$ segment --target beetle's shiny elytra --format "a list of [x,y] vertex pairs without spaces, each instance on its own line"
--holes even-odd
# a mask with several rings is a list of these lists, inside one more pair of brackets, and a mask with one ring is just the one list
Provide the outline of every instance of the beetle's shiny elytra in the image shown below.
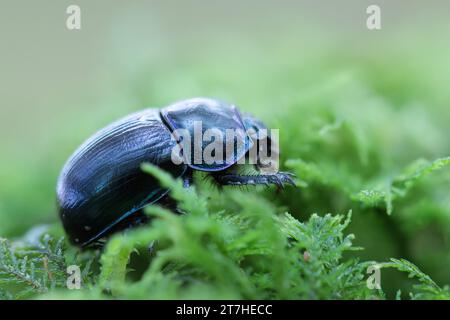
[[[274,184],[281,186],[285,183],[293,184],[290,174],[279,172],[274,174],[250,176],[238,175],[230,166],[230,161],[223,164],[175,164],[170,158],[176,142],[171,133],[180,128],[190,130],[193,119],[201,121],[205,130],[211,128],[222,130],[231,129],[249,129],[260,130],[265,128],[261,122],[248,115],[241,115],[235,107],[221,101],[205,98],[195,98],[178,102],[162,109],[149,109],[132,114],[115,122],[96,133],[81,145],[68,160],[61,171],[57,185],[57,199],[60,215],[64,228],[72,243],[83,247],[95,242],[112,232],[145,219],[140,211],[145,205],[163,202],[167,197],[168,190],[161,188],[158,182],[151,176],[141,171],[141,164],[145,162],[151,163],[170,173],[176,178],[183,178],[185,187],[190,185],[193,170],[209,172],[216,182],[221,185]],[[250,143],[244,143],[231,160],[231,164],[246,154],[253,143],[250,138]]]

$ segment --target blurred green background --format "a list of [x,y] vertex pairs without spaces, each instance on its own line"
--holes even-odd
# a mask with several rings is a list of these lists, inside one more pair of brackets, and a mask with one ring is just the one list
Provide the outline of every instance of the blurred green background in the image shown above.
[[[265,120],[269,126],[280,130],[282,160],[299,158],[316,164],[328,174],[332,174],[337,183],[311,181],[308,186],[282,194],[267,192],[267,196],[298,218],[305,219],[312,213],[344,213],[353,208],[351,230],[356,236],[355,244],[366,248],[357,254],[364,259],[384,261],[391,257],[401,257],[411,260],[440,284],[450,284],[450,174],[447,168],[424,178],[403,197],[395,201],[392,216],[379,208],[369,208],[348,197],[342,189],[362,190],[387,181],[417,159],[433,159],[450,156],[450,80],[449,3],[445,1],[175,1],[2,1],[0,16],[0,237],[18,237],[37,224],[56,223],[55,186],[59,171],[67,158],[84,139],[110,122],[133,111],[153,106],[160,107],[180,99],[198,96],[216,97],[236,104]],[[370,31],[366,28],[366,7],[374,3],[381,7],[382,30]],[[75,3],[81,7],[81,30],[71,31],[66,28],[66,7]],[[389,281],[383,282],[387,289],[407,286],[407,280],[386,272]]]

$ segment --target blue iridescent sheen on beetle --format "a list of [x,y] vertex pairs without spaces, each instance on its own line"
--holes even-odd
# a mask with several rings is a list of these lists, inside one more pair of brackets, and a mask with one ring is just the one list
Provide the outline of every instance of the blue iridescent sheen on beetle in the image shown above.
[[168,190],[161,187],[154,177],[141,171],[141,163],[148,162],[170,173],[176,178],[182,178],[187,188],[192,182],[192,174],[194,170],[208,172],[219,185],[274,184],[282,187],[284,183],[294,184],[289,173],[262,174],[249,176],[237,174],[233,166],[240,158],[246,155],[255,142],[245,134],[237,139],[244,139],[233,155],[222,164],[191,163],[174,164],[170,155],[178,140],[171,134],[178,129],[193,130],[193,121],[202,121],[204,131],[212,128],[224,131],[228,129],[241,129],[245,131],[251,127],[256,131],[265,128],[260,121],[246,114],[241,115],[236,107],[218,100],[206,98],[195,98],[178,102],[161,109],[147,109],[130,115],[113,123],[96,133],[81,145],[68,160],[61,171],[57,185],[57,199],[60,217],[71,242],[82,247],[90,245],[113,232],[147,221],[141,209],[147,205],[158,202],[163,205],[168,201]]

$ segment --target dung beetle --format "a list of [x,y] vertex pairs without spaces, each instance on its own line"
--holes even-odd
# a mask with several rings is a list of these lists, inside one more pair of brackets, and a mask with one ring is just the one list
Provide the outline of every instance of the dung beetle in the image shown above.
[[[247,114],[241,114],[236,107],[218,100],[206,98],[195,98],[177,102],[162,109],[147,109],[127,116],[111,124],[93,135],[76,150],[64,165],[57,182],[57,201],[60,218],[71,243],[83,247],[98,243],[103,238],[113,232],[145,222],[147,217],[142,211],[144,206],[155,203],[163,205],[168,201],[168,190],[161,187],[156,179],[141,170],[141,163],[148,162],[168,172],[175,178],[181,178],[186,188],[192,183],[193,170],[207,172],[219,186],[230,185],[263,185],[274,184],[280,187],[285,183],[294,185],[290,173],[278,172],[267,174],[261,173],[261,162],[256,164],[257,174],[239,174],[236,168],[237,162],[248,154],[251,148],[258,143],[258,137],[251,137],[245,133],[249,128],[257,132],[267,129],[260,121]],[[203,124],[202,133],[210,129],[218,130],[223,133],[229,129],[237,130],[242,133],[233,138],[233,148],[234,152],[221,163],[186,161],[180,163],[174,162],[173,152],[180,143],[183,138],[175,134],[181,129],[191,133],[195,130],[194,125],[197,120]],[[202,152],[206,147],[203,143],[199,148]],[[185,157],[184,149],[180,151],[181,157]]]

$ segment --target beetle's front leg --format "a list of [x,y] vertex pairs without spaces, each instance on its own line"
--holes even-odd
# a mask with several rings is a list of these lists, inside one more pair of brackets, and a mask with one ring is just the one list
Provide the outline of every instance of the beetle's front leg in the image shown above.
[[221,185],[232,185],[236,186],[245,185],[268,185],[273,184],[280,188],[284,188],[284,184],[289,184],[295,186],[297,186],[292,178],[294,175],[290,173],[286,172],[279,172],[274,174],[261,175],[242,175],[231,173],[217,173],[212,175],[216,182]]

